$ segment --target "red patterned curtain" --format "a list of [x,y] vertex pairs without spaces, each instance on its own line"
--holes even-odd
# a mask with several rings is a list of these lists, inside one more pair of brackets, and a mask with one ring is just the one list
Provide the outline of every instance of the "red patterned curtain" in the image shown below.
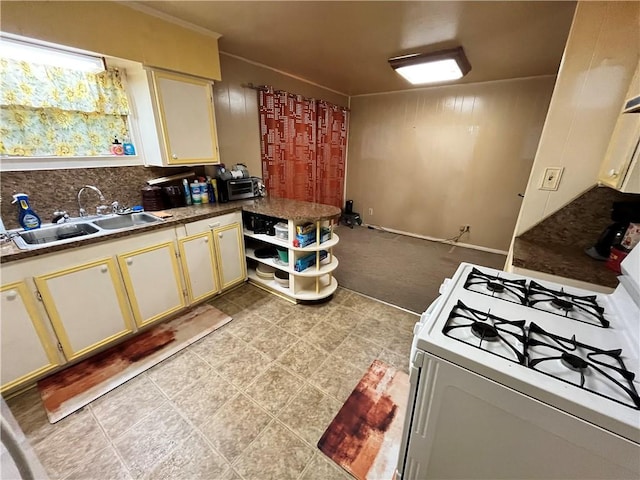
[[285,198],[329,204],[342,207],[343,197],[347,125],[347,113],[345,109],[322,101],[318,101],[280,91],[275,91],[270,87],[259,92],[259,107],[261,142],[262,168],[263,179],[269,195],[279,198]]

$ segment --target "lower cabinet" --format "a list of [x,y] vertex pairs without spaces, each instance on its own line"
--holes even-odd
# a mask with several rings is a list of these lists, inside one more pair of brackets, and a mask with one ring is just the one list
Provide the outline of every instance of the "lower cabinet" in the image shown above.
[[178,244],[183,272],[190,304],[195,303],[219,292],[220,288],[218,282],[216,272],[216,263],[214,251],[214,243],[211,230],[205,232],[178,239]]
[[112,257],[33,277],[42,298],[43,303],[67,360],[72,360],[128,334],[133,331],[126,295],[121,285],[115,263]]
[[25,282],[16,282],[4,285],[0,289],[2,319],[0,335],[0,341],[2,360],[0,364],[0,381],[2,386],[0,391],[3,392],[44,374],[53,369],[60,363],[56,351],[56,347],[49,337],[42,319],[26,286]]
[[242,227],[240,223],[236,222],[229,225],[218,227],[213,230],[213,236],[215,243],[215,248],[220,278],[221,288],[225,289],[242,282],[247,278]]
[[174,242],[167,242],[117,255],[117,256],[136,324],[140,327],[150,324],[184,308],[186,304],[182,289]]

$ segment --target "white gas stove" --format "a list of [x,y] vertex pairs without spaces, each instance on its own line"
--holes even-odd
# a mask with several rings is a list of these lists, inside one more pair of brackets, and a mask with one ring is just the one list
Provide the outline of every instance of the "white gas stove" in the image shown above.
[[640,478],[640,248],[635,248],[624,261],[620,285],[611,296],[468,264],[461,264],[454,276],[443,284],[442,295],[423,315],[416,327],[411,363],[411,390],[398,471],[398,478]]

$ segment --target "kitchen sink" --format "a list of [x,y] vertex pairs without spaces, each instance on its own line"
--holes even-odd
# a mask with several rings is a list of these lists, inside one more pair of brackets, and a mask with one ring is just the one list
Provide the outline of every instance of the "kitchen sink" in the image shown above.
[[93,220],[93,223],[99,227],[108,230],[113,230],[127,228],[159,222],[163,220],[149,213],[141,212],[139,213],[135,213],[124,215],[119,215]]
[[99,232],[99,228],[87,222],[81,223],[72,223],[57,225],[53,225],[34,230],[19,232],[15,240],[20,239],[28,245],[54,244],[58,242],[92,234]]
[[61,224],[55,224],[43,225],[41,228],[27,231],[21,230],[16,230],[8,232],[19,249],[28,250],[67,243],[83,237],[94,237],[105,236],[113,233],[131,228],[165,221],[151,214],[143,212],[132,213],[132,214],[84,217],[77,217]]

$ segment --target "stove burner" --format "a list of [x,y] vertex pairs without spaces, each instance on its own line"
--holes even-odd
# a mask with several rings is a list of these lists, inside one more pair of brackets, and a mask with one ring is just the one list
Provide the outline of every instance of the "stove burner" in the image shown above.
[[562,310],[567,311],[568,311],[572,310],[574,306],[572,302],[559,298],[554,298],[551,300],[551,304],[555,307]]
[[626,368],[621,349],[605,350],[579,342],[574,335],[570,338],[559,336],[544,330],[533,322],[529,324],[526,349],[527,355],[527,366],[532,369],[561,381],[575,386],[634,409],[640,410],[640,397],[634,385],[635,374]]
[[570,319],[604,328],[608,328],[610,323],[605,317],[603,308],[598,304],[598,300],[596,295],[578,295],[567,292],[562,288],[559,290],[550,289],[531,279],[527,291],[527,305],[535,309],[550,313]]
[[496,328],[489,324],[476,321],[472,324],[471,329],[472,333],[477,337],[484,340],[491,341],[497,341],[499,336]]
[[486,283],[486,288],[490,291],[498,293],[502,293],[505,289],[505,287],[503,284],[496,282],[490,281]]
[[469,273],[463,287],[468,290],[502,300],[523,305],[527,305],[526,295],[527,295],[526,279],[510,279],[499,276],[491,275],[473,267]]
[[458,300],[452,309],[442,331],[446,336],[476,348],[522,365],[526,365],[525,348],[525,320],[511,321],[487,312],[480,311],[466,306],[462,301]]
[[561,356],[561,362],[568,368],[575,371],[580,371],[584,370],[588,367],[588,363],[581,358],[575,355],[565,352],[563,352]]

